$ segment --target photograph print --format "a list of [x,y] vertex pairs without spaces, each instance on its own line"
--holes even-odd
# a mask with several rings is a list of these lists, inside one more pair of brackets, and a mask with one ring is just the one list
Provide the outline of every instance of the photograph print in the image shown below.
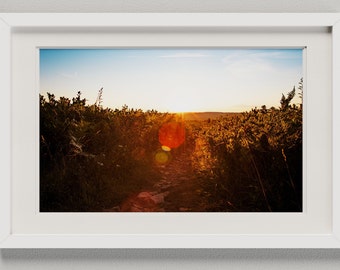
[[160,48],[64,49],[39,49],[39,117],[40,121],[39,156],[39,202],[40,212],[303,212],[303,184],[303,49]]

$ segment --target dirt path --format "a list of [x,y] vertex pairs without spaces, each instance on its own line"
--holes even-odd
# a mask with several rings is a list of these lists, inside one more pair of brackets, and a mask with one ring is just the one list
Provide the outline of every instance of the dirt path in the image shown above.
[[119,211],[124,212],[199,212],[204,211],[204,204],[201,199],[198,181],[197,180],[192,172],[190,164],[190,151],[183,151],[180,153],[174,153],[173,159],[166,165],[161,165],[159,169],[161,173],[161,179],[151,188],[129,198],[120,206]]

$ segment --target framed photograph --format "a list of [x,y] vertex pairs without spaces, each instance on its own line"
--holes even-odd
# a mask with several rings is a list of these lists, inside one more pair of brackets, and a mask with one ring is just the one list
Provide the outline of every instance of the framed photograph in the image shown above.
[[0,112],[3,127],[0,141],[2,152],[0,194],[0,247],[5,248],[340,248],[339,215],[340,173],[337,164],[339,160],[339,110],[340,35],[340,14],[0,14],[0,84],[3,103]]

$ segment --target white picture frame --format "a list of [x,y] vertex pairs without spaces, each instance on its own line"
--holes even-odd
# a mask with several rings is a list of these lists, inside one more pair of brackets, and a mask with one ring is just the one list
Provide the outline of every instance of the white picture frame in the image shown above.
[[[340,152],[340,130],[339,125],[340,119],[340,81],[339,77],[340,71],[340,14],[335,13],[325,14],[185,14],[79,14],[16,14],[0,14],[0,84],[2,103],[0,110],[1,127],[0,138],[1,159],[0,166],[1,177],[0,186],[0,248],[7,248],[180,248],[340,248],[340,170],[338,165]],[[202,29],[229,29],[234,32],[266,29],[274,32],[280,29],[299,29],[302,33],[317,29],[327,29],[330,33],[332,40],[332,60],[330,64],[332,72],[332,105],[332,126],[329,138],[332,142],[332,169],[330,182],[332,187],[332,204],[330,221],[331,225],[329,231],[302,233],[292,230],[287,233],[253,233],[245,231],[241,233],[223,233],[212,231],[204,233],[179,233],[175,230],[166,232],[152,233],[147,231],[108,233],[95,228],[90,233],[75,233],[66,229],[61,233],[52,233],[45,230],[37,230],[32,233],[18,232],[14,229],[17,221],[13,216],[13,198],[17,191],[12,181],[13,173],[13,163],[12,154],[14,141],[12,136],[13,120],[13,99],[12,95],[13,81],[13,52],[12,43],[13,33],[18,31],[30,33],[40,30],[47,32],[51,29],[57,29],[62,32],[66,29],[80,30],[84,32],[89,28],[109,31],[116,28],[123,32],[127,29],[176,29],[188,29],[198,32]],[[61,223],[65,221],[65,217],[53,217],[53,222],[57,221]],[[193,220],[201,222],[198,216],[193,216]],[[166,220],[171,222],[171,212]],[[132,222],[136,214],[131,214]]]

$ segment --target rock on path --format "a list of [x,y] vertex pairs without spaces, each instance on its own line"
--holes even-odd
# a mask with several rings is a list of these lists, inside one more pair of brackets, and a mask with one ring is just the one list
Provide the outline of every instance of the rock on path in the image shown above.
[[131,196],[118,207],[116,209],[121,212],[199,212],[204,211],[204,204],[201,199],[199,187],[197,179],[193,175],[190,164],[190,153],[186,152],[178,153],[178,156],[168,164],[160,167],[160,171],[162,176],[160,180],[150,189],[152,190],[143,191],[135,195]]

